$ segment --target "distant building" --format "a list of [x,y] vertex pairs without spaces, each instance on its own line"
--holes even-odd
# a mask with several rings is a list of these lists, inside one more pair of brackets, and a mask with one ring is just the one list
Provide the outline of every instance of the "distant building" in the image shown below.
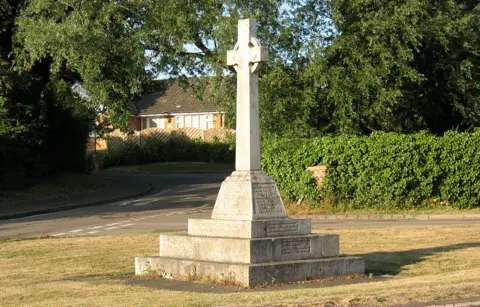
[[203,101],[197,98],[190,88],[184,89],[177,83],[173,83],[160,90],[143,96],[138,100],[131,103],[132,112],[133,114],[129,124],[130,128],[137,131],[153,128],[175,129],[177,128],[192,127],[204,130],[215,128],[219,129],[225,127],[225,113],[224,109],[218,106],[213,100],[208,98],[208,91],[204,96]]

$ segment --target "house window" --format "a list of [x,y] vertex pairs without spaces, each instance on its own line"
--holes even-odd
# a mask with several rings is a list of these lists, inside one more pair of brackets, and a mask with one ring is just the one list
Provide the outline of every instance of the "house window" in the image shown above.
[[165,124],[164,123],[164,118],[142,118],[141,124],[141,128],[142,130],[150,128],[164,128]]
[[149,119],[149,127],[152,128],[157,128],[157,122],[153,119]]
[[183,128],[184,126],[184,116],[176,116],[175,120],[176,126],[176,128]]
[[201,127],[199,125],[199,115],[193,115],[192,118],[192,127],[197,128]]
[[200,129],[205,130],[206,130],[207,124],[206,117],[205,115],[201,115],[200,118]]
[[155,124],[157,128],[162,128],[163,130],[164,126],[164,118],[156,118],[152,119],[152,120]]
[[214,124],[213,115],[211,114],[207,115],[205,115],[206,123],[206,129],[209,129],[214,128]]
[[192,127],[192,116],[188,115],[187,114],[184,118],[184,126],[187,127]]

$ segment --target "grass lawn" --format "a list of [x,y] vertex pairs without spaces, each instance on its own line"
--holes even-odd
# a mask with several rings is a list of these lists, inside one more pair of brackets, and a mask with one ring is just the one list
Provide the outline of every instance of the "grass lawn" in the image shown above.
[[364,214],[412,214],[416,215],[421,214],[456,214],[460,215],[467,214],[480,214],[480,208],[464,209],[458,209],[440,205],[428,207],[422,207],[409,210],[392,209],[388,210],[376,209],[360,209],[356,210],[347,208],[327,207],[318,206],[318,207],[313,204],[315,209],[310,209],[308,203],[304,203],[298,204],[294,202],[290,202],[286,201],[285,204],[286,208],[290,215],[304,215],[327,214],[363,215]]
[[232,164],[217,163],[197,162],[164,162],[160,163],[156,163],[140,165],[122,166],[109,168],[104,171],[136,173],[204,173],[227,172],[234,172],[234,165]]
[[104,179],[84,173],[58,173],[46,178],[42,182],[29,187],[16,190],[0,190],[0,209],[2,205],[10,205],[58,199],[83,194],[100,191],[107,187],[107,183]]
[[363,228],[359,229],[318,229],[317,233],[340,233],[342,254],[361,255],[365,259],[367,274],[392,276],[392,278],[377,282],[324,286],[329,283],[318,283],[318,287],[300,285],[293,287],[289,285],[277,286],[273,292],[270,288],[228,293],[207,293],[175,291],[164,289],[156,289],[133,283],[134,264],[132,257],[158,254],[158,234],[143,234],[66,238],[46,238],[42,239],[0,242],[0,306],[7,306],[219,306],[321,306],[328,301],[333,301],[338,306],[390,306],[401,304],[478,296],[480,292],[480,225],[471,226]]

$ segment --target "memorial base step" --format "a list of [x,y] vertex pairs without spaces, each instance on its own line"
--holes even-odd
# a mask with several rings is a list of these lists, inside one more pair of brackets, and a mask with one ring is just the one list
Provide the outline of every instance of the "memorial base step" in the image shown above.
[[311,219],[280,219],[258,220],[236,220],[194,219],[188,219],[188,234],[195,236],[225,237],[240,238],[255,238],[278,237],[284,236],[307,235],[311,233]]
[[213,237],[182,235],[162,234],[160,237],[160,256],[178,258],[186,258],[195,260],[254,264],[275,261],[283,261],[313,259],[328,257],[337,257],[339,254],[339,239],[338,235],[332,234],[321,235],[315,234],[296,236],[251,239],[241,238]]
[[206,277],[220,283],[225,282],[230,283],[234,282],[246,287],[251,287],[273,282],[278,283],[292,282],[319,279],[336,276],[346,276],[360,274],[364,274],[364,263],[362,258],[358,257],[338,257],[308,260],[284,261],[254,264],[232,263],[216,262],[164,257],[135,257],[135,275],[148,275],[155,274],[170,278],[180,279],[187,278],[189,279]]

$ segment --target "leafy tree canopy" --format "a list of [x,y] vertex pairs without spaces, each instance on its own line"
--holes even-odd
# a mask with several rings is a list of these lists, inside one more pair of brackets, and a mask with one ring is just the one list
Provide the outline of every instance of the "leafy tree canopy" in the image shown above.
[[84,157],[86,138],[88,134],[93,116],[91,109],[82,104],[71,90],[70,74],[64,66],[58,69],[53,74],[50,68],[54,59],[48,55],[24,67],[16,64],[19,59],[15,53],[22,48],[21,43],[17,42],[15,25],[22,13],[24,6],[24,1],[9,0],[0,0],[0,154],[0,189],[4,186],[19,187],[32,182],[44,176],[53,171],[62,171],[82,170],[84,165]]
[[479,85],[479,25],[480,3],[472,0],[397,0],[389,1],[367,0],[233,0],[221,1],[165,0],[160,2],[151,0],[81,1],[28,0],[16,21],[14,52],[18,69],[25,69],[51,58],[50,69],[54,72],[63,70],[72,73],[72,80],[80,80],[95,104],[107,106],[116,124],[125,124],[129,114],[127,102],[148,88],[150,77],[162,73],[177,77],[211,75],[216,77],[204,79],[216,89],[213,94],[233,115],[235,96],[234,83],[223,77],[230,72],[225,65],[226,51],[232,48],[236,38],[236,23],[239,18],[256,18],[259,23],[259,39],[270,48],[270,61],[261,78],[261,118],[266,131],[289,132],[294,124],[300,134],[343,132],[358,133],[379,130],[407,132],[425,128],[438,133],[453,128],[467,129],[480,124]]
[[[226,52],[233,47],[237,36],[236,26],[238,18],[255,17],[259,23],[259,37],[264,45],[268,45],[271,52],[270,67],[263,73],[267,77],[262,79],[262,87],[276,91],[279,86],[293,88],[297,86],[299,76],[297,72],[309,62],[309,58],[325,41],[328,19],[320,18],[328,11],[326,4],[318,1],[270,0],[193,1],[189,0],[142,1],[136,0],[106,1],[75,1],[29,0],[17,21],[16,41],[21,48],[16,50],[17,64],[24,69],[48,57],[52,58],[52,72],[64,68],[75,73],[95,104],[106,106],[111,112],[116,124],[125,124],[128,117],[127,101],[133,98],[148,87],[149,78],[160,73],[176,77],[211,75],[216,77],[205,79],[214,87],[213,95],[226,106],[232,116],[234,108],[234,83],[222,80],[229,70],[226,66]],[[275,119],[275,129],[283,125],[277,124],[296,116],[304,117],[309,107],[301,97],[301,91],[296,90],[282,91],[290,97],[280,97],[285,105],[273,106],[271,97],[267,95],[262,100],[271,102],[261,106],[267,126],[272,106],[278,110],[277,114],[289,117]],[[278,80],[278,76],[287,76],[287,81]],[[295,114],[286,114],[292,110]]]
[[323,88],[315,92],[318,104],[316,124],[337,132],[363,132],[375,130],[407,132],[424,129],[439,133],[452,129],[466,129],[480,125],[480,5],[478,1],[460,0],[439,1],[435,0],[401,0],[389,1],[367,0],[340,0],[332,2],[332,16],[339,34],[330,46],[316,56],[308,69],[308,78],[319,78]]

